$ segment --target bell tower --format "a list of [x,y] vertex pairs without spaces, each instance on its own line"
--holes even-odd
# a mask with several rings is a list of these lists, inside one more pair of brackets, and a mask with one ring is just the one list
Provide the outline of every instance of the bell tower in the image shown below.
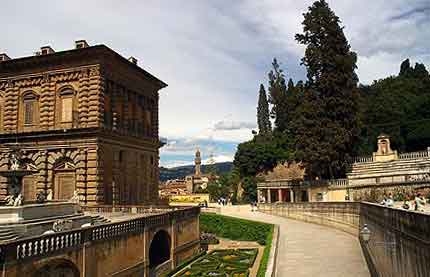
[[201,174],[201,154],[199,150],[198,148],[195,154],[195,176],[200,176]]

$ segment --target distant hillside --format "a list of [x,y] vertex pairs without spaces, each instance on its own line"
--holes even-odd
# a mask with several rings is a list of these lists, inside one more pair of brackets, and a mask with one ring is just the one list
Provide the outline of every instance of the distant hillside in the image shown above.
[[[193,174],[195,169],[194,165],[189,165],[187,166],[183,166],[171,168],[160,167],[160,181],[164,182],[164,181],[168,180],[177,179],[181,179],[188,175],[192,175]],[[223,162],[221,163],[216,163],[212,166],[214,166],[217,173],[221,175],[228,172],[232,169],[234,163],[230,162]],[[202,172],[205,173],[208,167],[207,165],[202,165]]]

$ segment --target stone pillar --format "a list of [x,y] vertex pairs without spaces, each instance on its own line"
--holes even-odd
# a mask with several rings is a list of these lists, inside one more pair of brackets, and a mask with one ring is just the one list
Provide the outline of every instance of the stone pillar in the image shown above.
[[271,203],[271,190],[269,189],[267,189],[267,203]]
[[257,203],[260,203],[261,195],[261,190],[259,189],[257,189]]
[[282,190],[280,187],[278,190],[278,202],[283,202],[283,200],[282,197],[283,199],[282,194]]
[[290,202],[293,203],[295,202],[294,197],[294,193],[293,189],[290,189]]

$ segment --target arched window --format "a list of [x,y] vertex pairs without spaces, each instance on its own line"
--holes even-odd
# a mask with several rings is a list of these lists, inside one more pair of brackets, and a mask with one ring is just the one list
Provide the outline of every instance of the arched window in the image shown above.
[[23,94],[23,117],[24,125],[27,126],[31,126],[36,124],[38,112],[38,100],[36,95],[32,92],[27,92]]
[[74,92],[71,88],[66,88],[60,92],[61,105],[60,108],[60,117],[61,123],[72,123],[74,120]]

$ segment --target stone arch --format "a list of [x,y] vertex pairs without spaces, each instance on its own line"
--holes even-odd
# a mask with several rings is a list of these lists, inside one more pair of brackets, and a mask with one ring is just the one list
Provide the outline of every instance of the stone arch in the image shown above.
[[162,229],[155,233],[155,234],[151,242],[149,249],[149,264],[150,268],[154,268],[159,265],[169,260],[171,255],[170,251],[171,247],[171,240],[170,236],[168,232]]
[[52,173],[53,191],[53,195],[54,199],[67,200],[71,198],[76,188],[76,163],[71,158],[66,156],[62,156],[55,161],[52,165]]
[[31,276],[34,277],[80,277],[80,272],[77,266],[72,262],[66,259],[56,259],[47,262],[37,268]]

